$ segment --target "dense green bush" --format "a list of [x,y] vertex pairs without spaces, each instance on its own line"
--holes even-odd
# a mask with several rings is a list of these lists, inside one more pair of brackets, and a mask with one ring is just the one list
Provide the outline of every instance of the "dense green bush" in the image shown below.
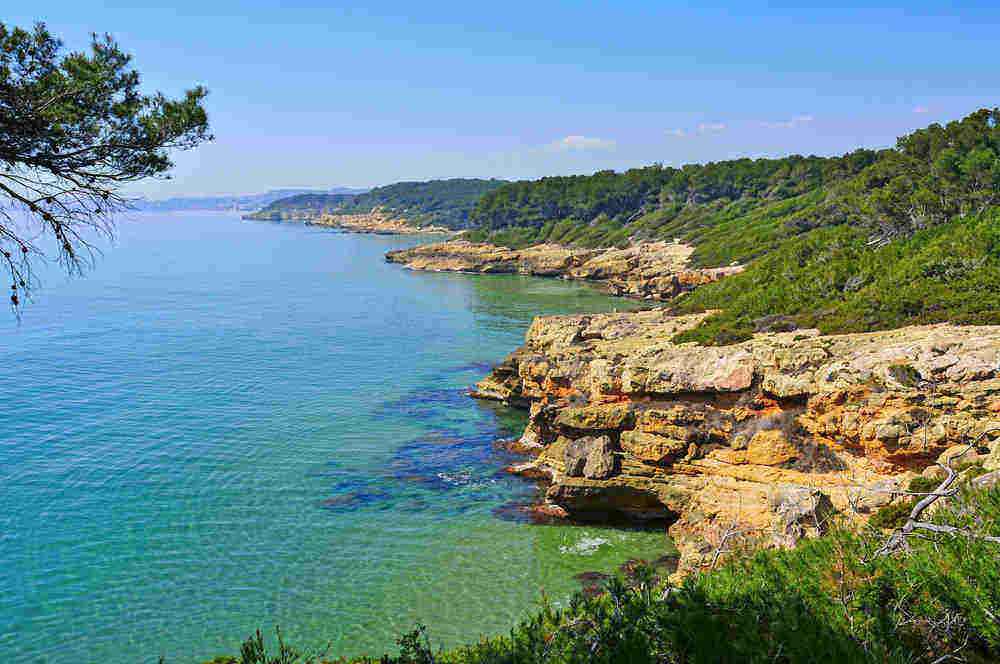
[[872,245],[868,231],[848,225],[817,229],[784,244],[752,263],[746,271],[690,292],[675,305],[677,313],[721,309],[695,329],[679,334],[676,340],[720,345],[749,338],[767,317],[782,316],[798,327],[817,327],[825,334],[889,329],[906,325],[949,321],[960,324],[1000,324],[1000,208],[992,207],[978,214],[954,219],[880,246]]
[[870,525],[876,528],[886,530],[892,530],[900,528],[904,526],[908,520],[914,506],[914,501],[910,500],[905,502],[886,505],[878,509],[872,517],[870,521]]

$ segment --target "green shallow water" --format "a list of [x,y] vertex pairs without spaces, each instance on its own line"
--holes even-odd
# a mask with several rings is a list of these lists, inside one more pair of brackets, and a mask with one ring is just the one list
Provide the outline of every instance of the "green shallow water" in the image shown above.
[[599,312],[630,306],[578,283],[510,276],[480,276],[413,272],[382,262],[384,251],[414,244],[419,239],[346,235],[313,227],[245,222],[222,214],[142,215],[123,224],[120,239],[85,279],[68,281],[52,271],[21,324],[7,319],[0,363],[5,406],[0,412],[0,660],[7,662],[154,662],[196,662],[218,653],[232,653],[253,629],[280,624],[290,641],[305,645],[331,642],[335,654],[381,653],[417,620],[427,624],[433,645],[449,646],[507,630],[546,593],[557,603],[579,588],[574,572],[613,569],[629,556],[656,558],[671,547],[664,534],[589,527],[538,526],[512,519],[504,505],[533,499],[534,486],[501,471],[513,458],[491,446],[495,439],[520,434],[525,414],[468,399],[464,391],[516,346],[536,313]]

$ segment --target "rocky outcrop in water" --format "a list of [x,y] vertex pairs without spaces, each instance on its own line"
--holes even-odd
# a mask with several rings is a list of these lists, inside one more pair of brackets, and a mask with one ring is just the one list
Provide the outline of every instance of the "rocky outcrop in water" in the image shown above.
[[392,216],[382,212],[377,211],[366,214],[360,214],[340,215],[326,214],[310,219],[309,223],[316,225],[335,227],[351,233],[380,234],[446,233],[451,234],[455,232],[445,227],[412,225],[406,218]]
[[538,245],[518,250],[457,239],[448,242],[432,244],[388,252],[385,259],[389,262],[400,263],[412,269],[502,274],[521,274],[603,282],[612,294],[655,300],[669,300],[686,291],[743,269],[739,266],[711,269],[695,269],[687,265],[694,248],[682,244],[661,242],[641,244],[624,249],[593,249],[569,247],[553,244]]
[[[1000,327],[924,326],[864,334],[821,336],[815,331],[761,334],[749,341],[721,348],[671,343],[676,332],[697,324],[706,314],[672,317],[659,309],[621,314],[537,317],[526,335],[526,345],[509,356],[478,384],[476,396],[530,408],[530,419],[519,445],[538,454],[532,463],[520,464],[515,471],[551,476],[544,512],[584,520],[664,521],[683,554],[682,567],[690,569],[726,529],[736,528],[776,546],[790,546],[801,536],[820,533],[835,513],[860,521],[894,499],[892,490],[903,488],[919,473],[934,474],[933,462],[957,445],[1000,424]],[[964,458],[992,469],[1000,468],[1000,447],[992,441],[1000,432],[985,438],[989,445]]]

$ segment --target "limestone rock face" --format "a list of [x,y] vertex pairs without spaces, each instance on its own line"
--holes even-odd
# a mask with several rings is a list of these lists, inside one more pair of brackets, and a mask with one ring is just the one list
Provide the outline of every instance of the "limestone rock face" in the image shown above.
[[584,437],[573,440],[566,440],[562,443],[564,447],[563,458],[563,473],[568,477],[585,477],[591,479],[607,479],[617,473],[618,465],[613,444],[607,435],[592,437]]
[[582,477],[584,474],[584,469],[587,462],[590,451],[590,446],[594,439],[590,438],[582,438],[566,444],[564,452],[564,472],[567,477]]
[[[929,325],[862,334],[823,336],[808,330],[763,334],[731,347],[702,347],[669,341],[678,332],[699,323],[708,313],[674,317],[654,309],[618,314],[539,317],[530,325],[525,346],[511,354],[478,387],[479,394],[532,409],[522,442],[539,452],[534,464],[554,479],[546,498],[573,519],[665,520],[682,553],[681,569],[690,569],[723,528],[733,525],[777,546],[791,546],[800,537],[816,534],[815,514],[836,514],[860,521],[895,499],[893,494],[943,455],[985,432],[990,454],[976,454],[987,469],[1000,469],[1000,327]],[[908,379],[920,375],[921,390]]]
[[583,470],[584,477],[597,480],[606,479],[616,474],[617,463],[614,455],[615,450],[608,436],[601,436],[592,440]]
[[983,465],[986,470],[995,471],[1000,470],[1000,440],[994,442],[990,449],[990,453],[986,455],[982,458]]
[[685,453],[688,449],[687,432],[683,432],[683,437],[666,437],[636,430],[621,431],[621,444],[622,450],[636,459],[649,464],[661,464]]
[[459,238],[450,241],[387,252],[386,261],[400,263],[412,269],[485,273],[512,273],[604,282],[611,294],[654,300],[668,300],[696,287],[742,270],[742,266],[708,269],[693,269],[687,264],[694,249],[684,244],[662,242],[638,244],[624,249],[591,249],[567,247],[555,244],[546,244],[515,250],[484,243],[474,243]]
[[556,425],[560,427],[584,430],[605,430],[622,428],[626,421],[631,415],[632,408],[627,404],[608,404],[573,408],[567,408],[561,409],[556,417]]
[[746,457],[747,463],[762,465],[777,465],[795,459],[800,455],[797,448],[789,442],[781,430],[767,430],[755,433],[749,442]]

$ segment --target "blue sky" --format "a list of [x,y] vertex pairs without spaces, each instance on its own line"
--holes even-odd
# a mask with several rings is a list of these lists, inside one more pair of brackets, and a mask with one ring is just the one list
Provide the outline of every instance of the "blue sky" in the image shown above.
[[251,192],[286,186],[371,186],[399,181],[461,176],[528,178],[661,163],[675,165],[744,156],[843,153],[860,146],[885,147],[913,128],[960,118],[979,107],[1000,105],[1000,69],[996,65],[1000,28],[1000,8],[994,3],[911,3],[905,6],[807,6],[777,3],[572,2],[370,2],[354,5],[310,1],[212,0],[66,2],[46,0],[6,9],[0,21],[22,27],[41,19],[72,48],[83,48],[91,31],[110,32],[133,57],[147,87],[176,95],[196,83],[211,89],[208,105],[216,142],[177,156],[172,181],[142,183],[133,191],[155,198],[191,194]]

